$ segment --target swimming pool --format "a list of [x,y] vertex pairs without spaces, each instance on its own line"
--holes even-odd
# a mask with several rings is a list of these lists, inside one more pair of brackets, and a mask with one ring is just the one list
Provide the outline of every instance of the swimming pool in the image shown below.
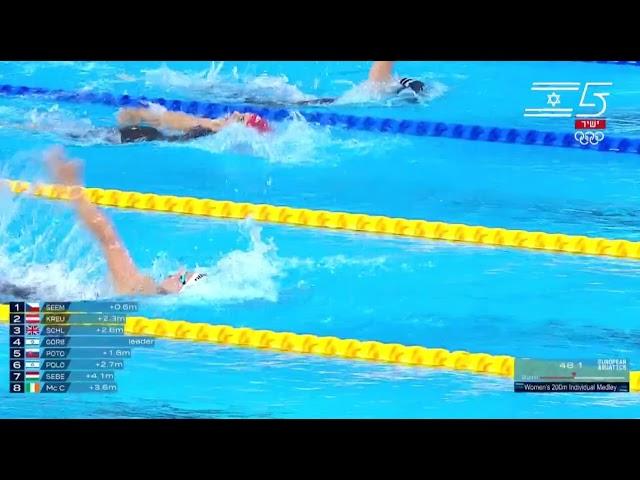
[[[109,213],[138,264],[157,277],[183,264],[208,269],[212,280],[187,296],[139,300],[144,316],[460,350],[545,358],[623,356],[638,370],[640,345],[637,261],[490,247],[235,221],[110,209]],[[293,120],[278,124],[270,138],[240,128],[182,145],[145,144],[141,145],[67,144],[71,154],[84,159],[86,184],[96,187],[411,218],[515,229],[639,240],[636,209],[640,199],[634,176],[636,155],[352,131]],[[154,349],[138,350],[119,376],[117,395],[69,395],[64,403],[43,394],[16,398],[3,392],[3,417],[124,417],[495,418],[640,417],[639,395],[515,395],[511,380],[442,370],[424,369],[161,340]],[[366,76],[368,62],[269,62],[220,64],[63,62],[55,63],[0,63],[0,83],[75,90],[86,88],[136,95],[219,101],[242,90],[272,98],[341,95]],[[396,67],[400,74],[430,79],[436,93],[428,104],[388,104],[384,101],[350,102],[330,108],[353,114],[502,126],[560,130],[567,123],[526,119],[522,115],[532,81],[613,81],[610,110],[626,112],[637,97],[638,67],[577,63],[405,62]],[[109,294],[100,253],[64,204],[5,194],[0,198],[0,269],[23,281],[50,284],[52,299],[93,298]],[[27,120],[65,132],[113,123],[113,107],[49,102],[37,99],[0,97],[0,112],[8,125],[0,129],[0,171],[3,177],[33,181],[46,179],[39,159],[43,149],[60,140],[59,134],[37,134],[10,126]],[[613,124],[612,131],[634,139],[637,135],[628,123]],[[7,349],[0,349],[0,375],[7,376]]]

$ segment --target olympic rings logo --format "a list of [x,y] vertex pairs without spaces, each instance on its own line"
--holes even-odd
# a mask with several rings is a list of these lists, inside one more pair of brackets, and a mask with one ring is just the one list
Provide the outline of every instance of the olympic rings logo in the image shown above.
[[599,131],[595,132],[589,131],[584,132],[582,131],[576,131],[574,135],[575,140],[582,145],[589,145],[587,144],[595,145],[599,144],[604,138],[604,133]]

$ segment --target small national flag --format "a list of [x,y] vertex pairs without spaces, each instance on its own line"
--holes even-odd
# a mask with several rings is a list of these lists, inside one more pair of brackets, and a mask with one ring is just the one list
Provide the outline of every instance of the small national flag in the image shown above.
[[25,364],[25,368],[34,369],[39,369],[40,367],[40,362],[38,361],[26,361]]
[[26,306],[26,312],[39,312],[40,310],[40,304],[38,303],[27,303]]
[[26,338],[25,341],[25,345],[30,346],[39,346],[40,344],[40,339],[38,338]]
[[26,323],[40,323],[40,307],[39,303],[26,303],[26,313],[25,315]]
[[29,393],[39,393],[40,391],[40,384],[35,382],[25,383],[25,390]]
[[38,326],[30,325],[28,325],[26,329],[26,334],[29,335],[38,335],[40,334],[40,330]]
[[28,380],[38,380],[40,379],[40,375],[39,372],[33,371],[27,371],[25,374],[25,379]]
[[25,357],[28,358],[39,358],[39,354],[40,352],[38,348],[29,348],[25,349]]

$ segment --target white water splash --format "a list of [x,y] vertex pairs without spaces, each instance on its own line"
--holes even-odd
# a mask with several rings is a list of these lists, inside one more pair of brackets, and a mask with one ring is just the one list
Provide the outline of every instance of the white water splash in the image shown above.
[[[111,289],[104,277],[105,265],[102,255],[84,231],[72,225],[68,217],[63,219],[51,214],[52,206],[25,199],[16,199],[3,188],[0,192],[0,271],[5,282],[23,288],[33,290],[36,297],[43,298],[61,298],[89,300],[111,295]],[[43,218],[49,219],[46,223],[41,222]]]
[[316,260],[312,258],[297,258],[297,257],[282,259],[282,267],[287,270],[298,270],[303,268],[311,270],[320,269],[324,269],[333,273],[337,270],[344,267],[355,267],[353,266],[375,269],[382,268],[387,265],[388,259],[386,256],[365,257],[350,257],[341,254],[324,257]]
[[432,80],[425,82],[424,94],[418,96],[412,91],[407,89],[402,91],[400,94],[396,94],[399,83],[398,79],[386,84],[382,84],[365,81],[359,84],[353,84],[350,89],[336,100],[335,105],[362,104],[367,104],[371,103],[389,106],[402,105],[408,102],[424,104],[428,103],[444,95],[448,89],[444,83],[438,81]]
[[284,75],[274,76],[263,74],[244,77],[240,76],[235,66],[229,76],[222,73],[224,62],[212,62],[208,70],[197,72],[185,72],[174,70],[164,64],[156,69],[144,71],[146,85],[178,90],[178,91],[187,94],[195,94],[205,100],[218,100],[243,101],[257,98],[276,102],[289,103],[311,99],[313,97],[306,95],[296,86],[290,83],[288,78]]
[[[22,288],[33,289],[35,298],[62,298],[70,300],[89,300],[101,298],[112,298],[116,295],[108,278],[108,272],[103,255],[99,247],[84,227],[76,224],[74,215],[63,206],[44,203],[40,200],[26,199],[15,197],[4,188],[0,192],[0,270],[4,282]],[[278,300],[278,278],[285,276],[274,242],[261,240],[261,228],[249,220],[240,224],[240,232],[247,237],[250,246],[245,250],[234,250],[209,263],[204,259],[202,264],[187,267],[208,274],[206,281],[198,282],[180,294],[151,298],[151,302],[163,304],[202,303],[208,304],[235,303],[259,299],[274,302]],[[150,267],[140,266],[143,272],[149,274],[158,281],[177,271],[180,266],[178,261],[165,254],[159,254]],[[44,217],[48,219],[46,223],[41,222]]]
[[[379,137],[354,134],[346,134],[339,138],[333,134],[330,127],[309,124],[298,112],[292,112],[291,118],[282,122],[272,122],[273,131],[266,135],[240,125],[231,125],[214,135],[199,138],[189,142],[157,144],[164,148],[194,148],[214,153],[232,152],[250,155],[266,159],[269,163],[297,165],[312,164],[337,164],[344,158],[349,158],[354,154],[367,155],[374,149],[378,152],[398,147],[409,142],[406,138],[397,137],[381,143]],[[342,155],[335,149],[348,151],[352,155]]]
[[[191,304],[198,303],[237,303],[258,299],[274,302],[278,301],[278,278],[285,276],[282,262],[277,255],[277,249],[272,240],[262,241],[261,236],[262,229],[250,219],[240,223],[240,232],[249,239],[249,247],[245,250],[235,250],[227,253],[215,263],[186,267],[208,275],[205,280],[198,282],[178,295],[156,298],[153,303],[175,304],[187,302]],[[165,255],[160,255],[153,263],[151,274],[159,280],[169,272],[177,271],[180,265]]]
[[224,67],[224,62],[220,62],[216,65],[213,61],[208,69],[200,72],[192,72],[186,73],[172,69],[163,63],[159,68],[150,70],[142,70],[146,84],[155,86],[168,87],[182,89],[207,90],[218,83],[220,71]]
[[322,161],[321,151],[332,143],[328,129],[314,127],[298,116],[290,120],[277,124],[272,124],[274,131],[268,134],[262,134],[254,129],[238,124],[232,124],[214,135],[200,138],[189,142],[181,143],[161,144],[165,148],[172,148],[177,147],[201,149],[212,153],[232,152],[251,155],[267,159],[271,163],[297,164],[314,163]]

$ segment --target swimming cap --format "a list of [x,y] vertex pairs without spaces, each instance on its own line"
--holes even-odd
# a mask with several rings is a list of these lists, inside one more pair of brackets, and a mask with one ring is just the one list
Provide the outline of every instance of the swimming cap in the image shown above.
[[418,94],[424,91],[425,84],[421,81],[409,78],[404,76],[400,81],[401,88],[396,92],[398,93],[405,89],[411,89],[414,93]]
[[208,275],[205,273],[200,273],[194,272],[190,278],[185,282],[183,288],[186,288],[194,285],[194,284],[202,279]]
[[245,124],[250,127],[254,128],[263,133],[270,131],[272,130],[269,124],[266,120],[255,114],[251,113],[247,114]]

